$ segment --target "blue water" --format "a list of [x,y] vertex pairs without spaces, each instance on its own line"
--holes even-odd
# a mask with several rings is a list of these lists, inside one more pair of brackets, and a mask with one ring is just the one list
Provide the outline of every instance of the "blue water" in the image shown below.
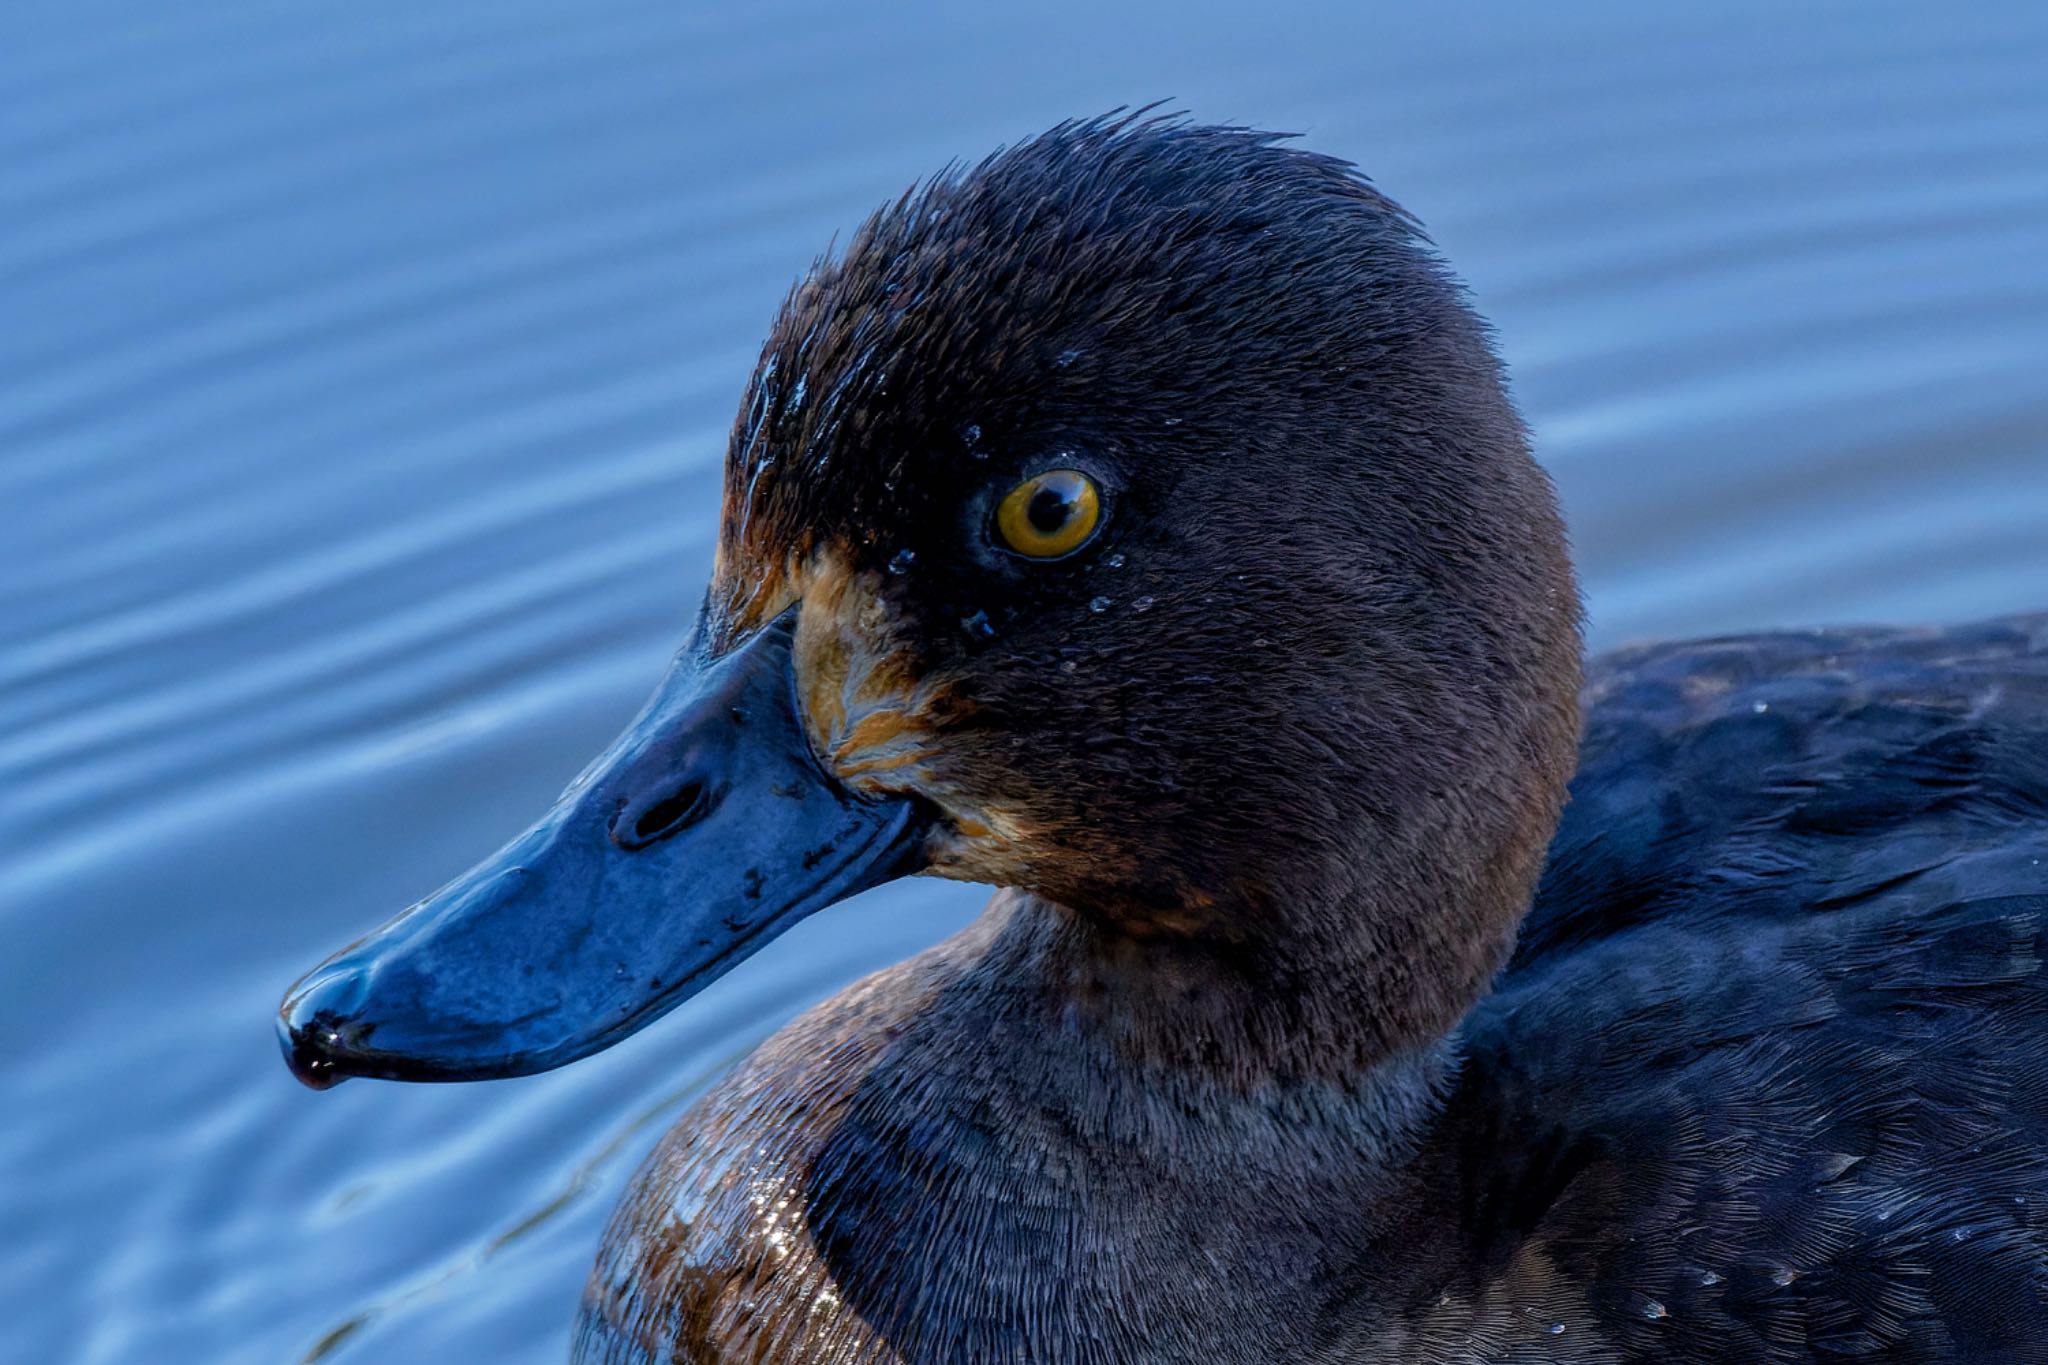
[[687,622],[707,568],[724,434],[773,304],[817,250],[914,177],[1065,117],[1166,95],[1202,116],[1306,130],[1314,147],[1352,157],[1427,221],[1499,327],[1521,398],[1568,504],[1599,642],[1776,624],[1971,616],[2048,603],[2048,8],[2035,3],[1410,6],[1074,3],[1029,6],[626,3],[357,4],[13,0],[0,8],[0,1361],[200,1363],[556,1361],[604,1215],[634,1163],[696,1088],[798,1008],[963,922],[974,889],[914,881],[822,915],[632,1042],[561,1073],[478,1086],[301,1091],[275,1057],[270,1012],[294,975],[521,828],[637,706]]

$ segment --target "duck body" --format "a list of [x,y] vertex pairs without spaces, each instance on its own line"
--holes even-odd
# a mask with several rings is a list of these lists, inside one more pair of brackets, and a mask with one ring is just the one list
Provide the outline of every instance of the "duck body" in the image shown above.
[[578,1362],[1269,1361],[2034,1361],[2048,1352],[2048,656],[2048,616],[1940,631],[1818,631],[1657,646],[1608,655],[1592,666],[1581,768],[1518,954],[1441,1053],[1419,1053],[1356,1087],[1283,1080],[1194,1088],[1179,1074],[1140,1089],[1066,1006],[1085,931],[1053,907],[1005,894],[963,934],[828,1001],[773,1038],[677,1123],[620,1207],[585,1299]]
[[1487,330],[1415,221],[1345,164],[1253,131],[1131,116],[1066,124],[888,203],[792,291],[772,327],[730,436],[718,551],[699,624],[644,711],[525,835],[301,979],[279,1016],[287,1060],[305,1081],[506,1077],[569,1063],[645,1025],[798,919],[897,875],[941,875],[1004,888],[970,929],[816,1007],[739,1065],[663,1141],[618,1211],[587,1289],[575,1351],[584,1365],[1250,1365],[1254,1362],[2048,1362],[2048,1098],[2041,1055],[2048,842],[2048,624],[2036,617],[1944,632],[1823,632],[1649,648],[1582,665],[1579,602],[1556,499],[1509,397]]
[[1588,1348],[1446,1358],[1680,1361],[2035,1361],[2048,1355],[2048,1053],[2048,745],[2048,615],[1936,630],[1849,629],[1632,648],[1594,664],[1581,769],[1520,947],[1498,987],[1461,1029],[1466,1067],[1453,1109],[1474,1115],[1465,1185],[1492,1220],[1511,1269],[1495,1287],[1496,1310],[1527,1303]]

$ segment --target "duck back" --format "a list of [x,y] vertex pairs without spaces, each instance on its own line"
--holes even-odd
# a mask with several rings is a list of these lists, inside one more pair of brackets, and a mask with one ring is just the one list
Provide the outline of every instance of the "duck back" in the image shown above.
[[1841,629],[1624,649],[1593,664],[1581,768],[1537,898],[1508,971],[1463,1028],[1464,1068],[1443,1134],[1459,1159],[1465,1258],[1422,1315],[1462,1315],[1449,1358],[1680,1361],[2038,1361],[2048,1353],[2048,793],[2048,615],[1941,630]]

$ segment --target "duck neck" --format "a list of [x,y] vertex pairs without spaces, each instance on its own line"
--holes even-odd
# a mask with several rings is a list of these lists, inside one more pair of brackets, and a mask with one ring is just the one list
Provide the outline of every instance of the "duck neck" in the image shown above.
[[1245,1092],[1276,1083],[1360,1084],[1374,1077],[1416,1074],[1421,1059],[1444,1057],[1448,1037],[1504,965],[1526,896],[1524,887],[1479,885],[1434,888],[1432,894],[1319,904],[1295,900],[1286,914],[1237,912],[1232,924],[1258,923],[1258,934],[1129,934],[1111,917],[1073,911],[1028,897],[999,898],[989,913],[1013,921],[1006,932],[1029,947],[1030,961],[1013,965],[1053,999],[1071,1027],[1100,1042],[1132,1073],[1202,1076],[1220,1086]]
[[[1299,941],[1253,945],[1173,937],[1131,937],[1098,919],[1019,892],[998,895],[976,929],[985,944],[974,974],[1011,998],[1007,1013],[1036,1019],[1065,1055],[1089,1059],[1087,1081],[1121,1102],[1148,1108],[1162,1099],[1191,1102],[1194,1112],[1209,1115],[1240,1107],[1300,1106],[1300,1119],[1325,1118],[1358,1142],[1360,1157],[1395,1157],[1438,1110],[1450,1064],[1449,1027],[1404,1033],[1374,1007],[1394,995],[1403,972],[1374,957],[1367,943]],[[1321,1142],[1321,1135],[1304,1129],[1303,1141]]]
[[[976,1322],[932,1321],[890,1286],[926,1285],[939,1301],[983,1301],[998,1321],[1086,1321],[1127,1346],[1115,1357],[1126,1361],[1311,1359],[1319,1328],[1340,1316],[1363,1271],[1392,1292],[1409,1258],[1387,1254],[1420,1197],[1441,1198],[1427,1171],[1450,1068],[1445,1040],[1371,1052],[1343,1022],[1366,1007],[1342,977],[1267,981],[1187,948],[1122,941],[1079,915],[1019,893],[1001,893],[972,928],[905,968],[897,989],[922,998],[916,1015],[877,1032],[877,1055],[821,1151],[807,1158],[811,1226],[837,1284],[910,1360],[972,1358]],[[1132,1284],[1172,1286],[1173,1292],[1132,1293]],[[906,1221],[898,1211],[915,1206],[930,1216]]]
[[[1143,1365],[1200,1359],[1218,1365],[1330,1359],[1330,1325],[1400,1310],[1434,1262],[1415,1229],[1455,1225],[1416,1213],[1457,1196],[1432,1135],[1449,1072],[1444,1041],[1372,1053],[1349,1038],[1350,1068],[1333,1064],[1350,976],[1263,980],[1231,954],[1218,961],[1185,943],[1144,945],[1107,932],[1093,919],[1016,892],[1002,892],[968,929],[798,1019],[715,1091],[616,1227],[682,1228],[682,1250],[667,1234],[614,1240],[594,1284],[637,1284],[654,1304],[714,1282],[744,1301],[781,1304],[741,1329],[747,1359],[777,1359],[790,1331],[835,1359],[882,1365],[1027,1357],[1057,1365],[1107,1359]],[[635,1310],[602,1290],[598,1314],[616,1324]]]

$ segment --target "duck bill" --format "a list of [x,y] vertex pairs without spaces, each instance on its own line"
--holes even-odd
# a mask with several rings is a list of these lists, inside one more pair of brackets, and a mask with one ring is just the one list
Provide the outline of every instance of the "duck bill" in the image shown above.
[[697,992],[796,921],[847,896],[916,869],[923,824],[910,803],[856,799],[818,767],[800,719],[791,655],[793,609],[736,648],[713,658],[700,639],[680,657],[640,716],[532,828],[483,863],[310,972],[289,991],[279,1015],[281,1043],[295,1075],[317,1089],[356,1075],[408,1080],[484,1079],[532,1073],[563,1065],[616,1043]]

